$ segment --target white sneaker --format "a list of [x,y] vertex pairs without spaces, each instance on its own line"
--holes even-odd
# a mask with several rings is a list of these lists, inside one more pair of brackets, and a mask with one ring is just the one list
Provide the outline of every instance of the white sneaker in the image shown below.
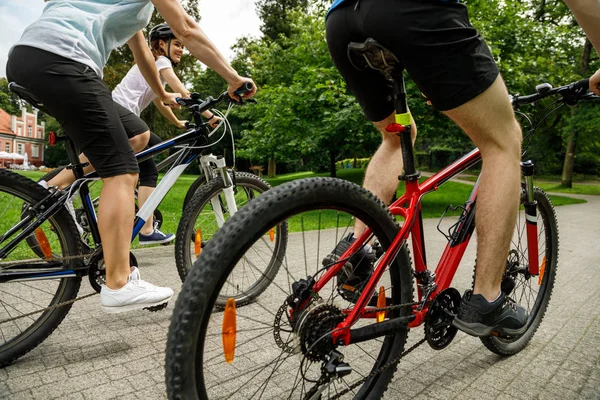
[[120,289],[114,291],[103,285],[100,293],[101,303],[103,310],[108,313],[118,313],[157,306],[164,304],[172,298],[174,292],[171,288],[155,286],[145,281],[141,280],[138,268],[134,267],[129,277],[128,283]]

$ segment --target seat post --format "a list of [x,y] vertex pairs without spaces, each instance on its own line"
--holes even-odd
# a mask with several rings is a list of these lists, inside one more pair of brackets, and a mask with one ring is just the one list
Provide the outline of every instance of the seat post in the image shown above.
[[73,172],[76,179],[84,178],[84,172],[83,167],[89,163],[81,163],[79,159],[79,155],[76,147],[73,141],[69,137],[65,135],[64,139],[66,143],[65,144],[68,156],[71,163],[71,168]]
[[405,180],[417,180],[420,175],[416,170],[415,163],[414,152],[411,134],[412,118],[408,109],[406,98],[404,78],[401,71],[398,73],[391,74],[389,78],[393,85],[393,100],[396,112],[396,123],[404,127],[397,133],[400,137],[401,147],[403,159],[404,175],[398,178]]

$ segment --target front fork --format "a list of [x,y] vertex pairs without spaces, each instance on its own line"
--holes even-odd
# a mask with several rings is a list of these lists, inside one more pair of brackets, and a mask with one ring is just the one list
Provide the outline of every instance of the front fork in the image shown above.
[[[201,156],[200,161],[204,173],[208,182],[214,178],[214,171],[212,165],[215,165],[220,174],[223,181],[223,191],[230,217],[234,215],[237,211],[237,206],[234,193],[234,186],[230,176],[227,171],[224,157],[209,155]],[[225,221],[224,215],[219,196],[215,196],[210,200],[214,212],[218,227],[221,228]]]
[[534,187],[533,182],[534,166],[533,162],[530,160],[521,163],[521,167],[522,173],[525,179],[525,186],[526,200],[524,204],[526,222],[527,242],[527,247],[529,263],[529,273],[532,275],[539,275],[538,239],[537,220],[537,203],[534,197]]

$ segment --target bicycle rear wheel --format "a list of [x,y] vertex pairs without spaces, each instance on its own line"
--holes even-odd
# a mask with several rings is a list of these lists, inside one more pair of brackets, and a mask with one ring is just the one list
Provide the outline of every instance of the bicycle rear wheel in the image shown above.
[[[5,366],[34,348],[52,333],[68,313],[71,305],[26,316],[25,315],[71,299],[76,297],[80,284],[80,278],[64,278],[56,279],[0,282],[0,367]],[[0,260],[0,275],[11,272],[16,272],[14,265],[18,263],[27,268],[45,268],[50,262],[81,254],[81,250],[76,228],[71,217],[63,208],[43,223],[31,236],[34,240],[23,240],[4,259]],[[44,199],[50,193],[35,182],[17,174],[0,170],[0,230],[3,234],[19,222],[23,216],[31,215],[34,219],[38,216],[28,208]],[[63,269],[73,269],[77,264],[77,258],[61,262],[60,267],[53,267],[58,275]],[[1,246],[5,246],[19,231],[4,240]],[[32,249],[32,242],[37,246]],[[39,248],[42,241],[43,249]]]
[[[522,350],[532,338],[541,323],[549,303],[555,279],[557,267],[559,241],[557,224],[554,207],[545,192],[535,186],[534,191],[534,198],[537,203],[538,255],[540,264],[539,269],[540,273],[537,277],[529,274],[529,263],[525,213],[522,205],[519,212],[516,227],[511,244],[504,278],[515,283],[510,295],[517,303],[526,308],[529,314],[526,332],[520,336],[506,337],[489,336],[480,338],[484,345],[491,351],[500,355],[512,355]],[[521,205],[527,200],[524,190],[521,196]]]
[[[219,177],[201,187],[194,195],[187,207],[178,226],[175,247],[176,263],[180,277],[183,282],[205,246],[211,239],[219,228],[218,217],[215,211],[213,202],[217,203],[224,221],[230,217],[223,191],[223,180]],[[238,305],[246,304],[261,294],[279,270],[285,252],[287,240],[287,223],[283,221],[275,226],[264,241],[264,247],[260,249],[262,257],[267,261],[261,271],[256,271],[250,264],[252,259],[248,258],[237,267],[239,294],[234,296]],[[238,210],[245,206],[249,201],[257,197],[262,193],[270,189],[270,185],[254,175],[246,173],[235,173],[235,198]],[[226,296],[218,296],[217,305],[224,307],[227,300]]]
[[[352,229],[355,219],[359,219],[373,230],[373,240],[385,251],[399,230],[385,206],[370,193],[352,183],[336,179],[318,178],[291,182],[272,189],[244,207],[223,226],[209,242],[185,281],[171,320],[166,353],[167,392],[170,399],[252,399],[271,398],[304,399],[321,390],[320,399],[335,397],[364,399],[382,397],[397,366],[393,364],[377,373],[373,372],[402,353],[409,329],[406,324],[392,334],[347,346],[335,346],[329,336],[353,305],[340,294],[338,278],[334,278],[317,293],[311,292],[308,305],[291,309],[290,295],[296,292],[300,280],[309,276],[321,276],[326,269],[322,261]],[[235,311],[235,344],[232,363],[226,363],[225,355],[232,356],[223,332],[231,328],[231,311],[220,312],[215,300],[224,295],[228,298],[237,290],[235,271],[244,258],[250,258],[257,271],[262,269],[263,260],[259,257],[270,229],[285,220],[289,223],[287,252],[281,263],[280,273],[273,277],[261,297]],[[388,306],[412,302],[412,275],[407,250],[403,247],[378,284],[384,287]],[[317,384],[326,358],[336,347],[353,371],[340,380]],[[352,328],[374,324],[374,319],[362,318]],[[410,308],[404,307],[396,315],[408,315]],[[342,390],[357,385],[343,395]]]

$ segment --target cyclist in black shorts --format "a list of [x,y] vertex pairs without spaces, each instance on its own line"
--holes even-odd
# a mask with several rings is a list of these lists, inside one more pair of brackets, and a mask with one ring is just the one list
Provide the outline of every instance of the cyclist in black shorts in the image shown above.
[[[366,114],[383,136],[383,142],[370,162],[365,175],[364,185],[388,205],[397,187],[397,177],[402,171],[400,139],[384,130],[387,125],[395,122],[394,106],[390,98],[392,92],[381,73],[372,70],[359,71],[349,62],[346,48],[350,42],[362,42],[371,37],[394,53],[431,104],[448,116],[461,127],[481,151],[483,162],[477,205],[476,227],[478,236],[476,277],[473,290],[466,292],[454,323],[458,328],[474,336],[487,335],[490,328],[524,329],[528,317],[526,311],[501,291],[501,282],[518,208],[520,189],[520,154],[522,135],[510,104],[508,94],[488,47],[469,22],[466,6],[455,0],[334,0],[326,20],[327,40],[332,59]],[[578,0],[565,0],[598,50],[600,46],[600,3]],[[590,89],[600,95],[600,70],[590,78]],[[351,235],[333,251],[345,248],[354,240]],[[354,229],[354,238],[362,232],[364,225],[358,221]],[[413,141],[418,132],[413,122]],[[369,268],[368,261],[357,267]],[[362,257],[370,261],[374,257]]]
[[[472,335],[489,334],[489,327],[517,330],[524,328],[527,321],[527,312],[502,293],[500,286],[517,213],[520,193],[520,154],[522,135],[512,109],[507,91],[494,61],[486,44],[469,22],[466,6],[455,1],[426,0],[336,0],[326,18],[327,41],[332,58],[366,115],[383,135],[383,142],[373,157],[366,171],[364,186],[388,205],[397,187],[397,178],[402,172],[400,138],[385,131],[387,125],[395,122],[395,108],[390,98],[392,91],[381,74],[373,70],[359,71],[350,62],[347,55],[347,47],[350,42],[362,42],[371,37],[396,55],[420,89],[433,105],[457,123],[467,134],[481,151],[483,162],[477,205],[476,223],[478,239],[476,277],[473,290],[465,293],[455,324],[461,329]],[[353,235],[359,235],[365,227],[358,222]],[[416,128],[413,123],[413,141],[416,136]]]

